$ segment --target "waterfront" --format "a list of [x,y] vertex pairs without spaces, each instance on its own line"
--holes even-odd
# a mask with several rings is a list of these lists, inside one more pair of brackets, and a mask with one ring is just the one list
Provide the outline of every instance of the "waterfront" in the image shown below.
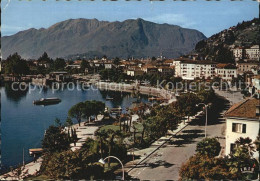
[[[2,163],[3,167],[8,168],[11,166],[15,166],[22,163],[23,159],[23,148],[25,153],[25,162],[28,162],[32,160],[28,153],[28,148],[33,148],[40,147],[44,132],[48,127],[49,125],[54,124],[54,119],[59,118],[63,122],[66,120],[68,111],[71,106],[81,101],[92,100],[104,101],[108,107],[116,107],[120,106],[124,109],[129,107],[138,98],[134,98],[130,93],[106,91],[94,90],[91,89],[87,90],[76,90],[70,91],[67,89],[56,91],[53,93],[51,89],[46,89],[41,93],[39,93],[39,89],[34,90],[30,94],[28,90],[24,91],[13,91],[9,85],[0,88],[1,92],[2,109],[1,110],[2,117],[1,130],[1,137],[2,141],[1,145]],[[43,97],[45,98],[50,97],[58,97],[63,101],[59,104],[47,106],[36,106],[32,104],[33,101]],[[140,101],[147,102],[148,97],[146,96],[140,95]],[[114,99],[112,100],[106,101],[107,96]]]

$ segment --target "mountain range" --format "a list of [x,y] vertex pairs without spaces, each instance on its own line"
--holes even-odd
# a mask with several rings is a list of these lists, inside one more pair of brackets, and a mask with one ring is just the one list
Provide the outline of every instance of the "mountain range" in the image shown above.
[[110,58],[117,57],[124,58],[135,57],[139,58],[144,57],[160,56],[160,55],[172,58],[182,55],[189,52],[194,49],[197,42],[206,39],[204,34],[196,30],[183,28],[179,26],[166,24],[158,24],[141,19],[131,20],[126,20],[122,22],[116,21],[117,22],[99,21],[96,19],[70,19],[55,24],[46,29],[45,28],[37,29],[32,28],[24,31],[22,31],[10,36],[4,36],[1,41],[2,47],[2,54],[4,59],[10,55],[16,52],[26,59],[32,59],[40,57],[46,51],[51,58],[61,57],[65,58],[78,56],[82,56],[89,58],[99,57],[105,55]]

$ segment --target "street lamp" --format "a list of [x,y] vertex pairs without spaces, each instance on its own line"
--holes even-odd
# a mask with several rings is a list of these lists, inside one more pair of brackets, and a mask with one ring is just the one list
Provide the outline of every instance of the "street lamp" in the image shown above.
[[104,165],[105,164],[105,160],[109,158],[113,158],[117,160],[118,160],[122,167],[122,180],[124,180],[124,168],[123,163],[120,161],[121,160],[114,156],[107,156],[107,157],[103,159],[102,158],[99,160],[99,164],[100,163]]
[[206,130],[207,124],[207,116],[208,118],[207,113],[207,109],[209,105],[204,103],[198,103],[200,104],[196,104],[196,108],[197,107],[200,105],[204,105],[206,110],[206,115],[205,128],[205,139],[207,136],[207,128]]

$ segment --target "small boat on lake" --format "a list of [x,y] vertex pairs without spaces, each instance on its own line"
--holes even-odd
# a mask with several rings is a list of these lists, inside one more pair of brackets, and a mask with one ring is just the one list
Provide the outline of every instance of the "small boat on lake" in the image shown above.
[[38,105],[44,105],[57,104],[61,102],[61,99],[54,97],[56,98],[42,98],[39,100],[35,100],[34,99],[33,104]]
[[113,98],[107,97],[106,100],[113,100]]

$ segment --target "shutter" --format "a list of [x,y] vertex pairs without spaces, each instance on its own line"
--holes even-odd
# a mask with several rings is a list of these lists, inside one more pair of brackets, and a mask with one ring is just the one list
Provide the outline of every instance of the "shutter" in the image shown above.
[[243,124],[243,126],[242,133],[246,133],[246,124]]
[[232,123],[232,132],[236,132],[236,123]]

